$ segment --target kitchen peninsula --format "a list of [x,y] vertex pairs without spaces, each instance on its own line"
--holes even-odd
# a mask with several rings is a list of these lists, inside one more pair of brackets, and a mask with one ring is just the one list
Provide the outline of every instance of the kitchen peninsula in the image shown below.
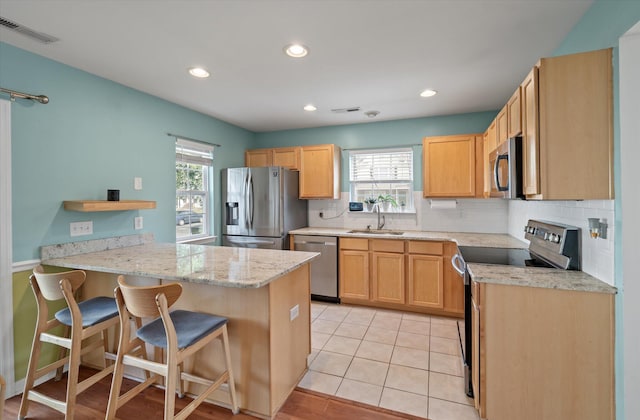
[[[112,296],[118,274],[124,275],[130,284],[145,285],[179,281],[183,286],[183,294],[172,308],[193,310],[218,314],[228,318],[230,346],[239,404],[242,411],[265,418],[273,417],[306,370],[307,356],[310,352],[310,311],[309,264],[318,253],[163,243],[154,243],[148,234],[143,240],[138,236],[47,246],[42,248],[42,264],[87,271],[87,281],[82,292],[84,298],[100,295]],[[188,371],[195,366],[198,371],[208,373],[223,367],[223,359],[217,343],[198,354],[184,370]],[[228,406],[227,392],[213,393],[215,401]]]

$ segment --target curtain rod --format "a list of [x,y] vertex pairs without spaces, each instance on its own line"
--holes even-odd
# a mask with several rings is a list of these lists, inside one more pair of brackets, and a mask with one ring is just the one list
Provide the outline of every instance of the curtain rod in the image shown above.
[[357,148],[343,148],[342,151],[348,151],[363,150],[384,149],[390,149],[406,147],[421,146],[422,146],[422,142],[417,144],[407,144],[399,145],[387,146],[379,147],[373,146]]
[[36,101],[42,104],[46,104],[49,102],[49,98],[44,95],[34,95],[0,87],[0,92],[4,93],[9,94],[11,100],[13,101],[17,98],[27,99]]
[[206,142],[206,141],[195,139],[180,135],[167,132],[166,134],[169,136],[174,137],[177,139],[179,138],[181,139],[193,141],[203,143],[214,146],[215,147],[221,147],[221,145],[219,144]]

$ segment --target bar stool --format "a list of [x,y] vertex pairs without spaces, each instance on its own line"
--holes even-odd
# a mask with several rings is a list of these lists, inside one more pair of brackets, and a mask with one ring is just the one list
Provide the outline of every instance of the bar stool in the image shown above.
[[[86,272],[79,270],[55,273],[44,273],[42,266],[36,266],[30,278],[30,283],[36,299],[38,311],[37,321],[19,414],[19,419],[24,419],[29,409],[29,400],[44,404],[64,414],[66,419],[73,419],[77,395],[111,373],[115,365],[106,359],[108,348],[108,329],[119,322],[117,307],[114,298],[104,297],[97,297],[81,302],[76,301],[74,294],[86,279]],[[66,395],[65,401],[58,400],[33,390],[35,380],[54,370],[58,370],[55,378],[60,379],[64,365],[69,362]],[[79,383],[78,378],[81,356],[97,349],[102,349],[105,360],[105,368]],[[60,359],[38,370],[38,365],[42,342],[47,342],[61,347]],[[68,307],[55,313],[54,318],[49,319],[47,301],[56,301],[64,298]],[[101,340],[94,340],[83,347],[82,342],[86,339],[102,332]],[[50,330],[64,325],[64,335],[55,334]]]
[[[168,308],[177,301],[182,292],[182,287],[179,283],[142,287],[130,286],[125,283],[123,276],[119,276],[115,295],[121,322],[121,330],[112,384],[107,409],[106,420],[114,419],[117,410],[136,395],[163,377],[165,378],[164,420],[175,419],[184,419],[200,405],[202,401],[222,384],[227,381],[234,415],[239,412],[236,396],[230,356],[226,318],[214,315],[182,310],[175,310],[170,313]],[[216,338],[221,338],[223,347],[226,369],[217,379],[213,380],[182,372],[183,361]],[[184,381],[199,383],[208,387],[174,417],[176,384],[179,386],[179,394],[184,395]],[[124,394],[120,395],[121,384],[125,365],[134,366],[153,373],[147,380],[139,384]],[[131,350],[139,346],[144,346],[144,342],[165,351],[166,363],[150,361],[129,354]],[[130,318],[156,318],[135,332],[135,337],[131,338]]]

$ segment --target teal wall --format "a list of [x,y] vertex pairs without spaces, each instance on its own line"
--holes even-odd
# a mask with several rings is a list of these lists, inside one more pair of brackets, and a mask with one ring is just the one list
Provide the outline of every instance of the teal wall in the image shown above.
[[[414,153],[414,190],[422,190],[422,161],[421,157],[422,147],[417,145],[421,144],[422,137],[429,136],[470,133],[483,133],[496,115],[498,111],[491,111],[457,115],[420,118],[347,125],[280,131],[256,134],[256,147],[284,147],[288,146],[333,143],[344,149],[356,149],[413,145]],[[348,151],[343,151],[342,162],[342,191],[349,191],[348,172]]]
[[[221,144],[215,151],[215,168],[243,165],[245,149],[253,145],[254,133],[82,71],[0,42],[0,87],[50,96],[50,104],[44,105],[17,99],[12,106],[12,126],[13,260],[20,261],[39,258],[39,246],[44,245],[152,231],[158,241],[175,241],[175,151],[173,139],[165,134],[169,132]],[[62,200],[106,199],[106,189],[121,189],[121,199],[157,200],[157,210],[92,213],[80,213],[62,210]],[[69,222],[93,220],[94,235],[70,238]],[[144,216],[144,230],[133,230],[133,217]],[[143,177],[143,191],[133,191],[133,177]],[[214,186],[219,191],[219,171],[215,170]],[[221,223],[216,212],[215,222],[216,232]],[[213,209],[220,208],[218,195]]]
[[[554,52],[554,55],[560,55],[612,47],[614,48],[613,60],[614,70],[614,185],[615,191],[620,191],[621,170],[620,165],[620,135],[618,46],[619,38],[640,20],[640,0],[597,0]],[[624,345],[623,328],[623,306],[624,280],[622,276],[622,233],[623,223],[620,208],[622,197],[617,193],[615,200],[615,248],[614,252],[615,266],[615,285],[618,289],[615,306],[616,353],[615,357],[616,369],[616,419],[625,420],[624,393],[624,362],[623,349]]]

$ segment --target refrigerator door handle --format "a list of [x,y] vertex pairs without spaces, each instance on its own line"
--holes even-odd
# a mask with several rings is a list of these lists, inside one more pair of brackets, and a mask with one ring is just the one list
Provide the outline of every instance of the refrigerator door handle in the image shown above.
[[248,198],[249,202],[249,224],[250,228],[253,228],[254,210],[254,190],[253,179],[251,174],[249,174],[248,182],[249,190]]
[[243,186],[244,192],[243,190],[244,204],[244,221],[245,227],[249,227],[249,204],[248,206],[249,201],[248,197],[249,193],[249,174],[248,171],[245,177]]

